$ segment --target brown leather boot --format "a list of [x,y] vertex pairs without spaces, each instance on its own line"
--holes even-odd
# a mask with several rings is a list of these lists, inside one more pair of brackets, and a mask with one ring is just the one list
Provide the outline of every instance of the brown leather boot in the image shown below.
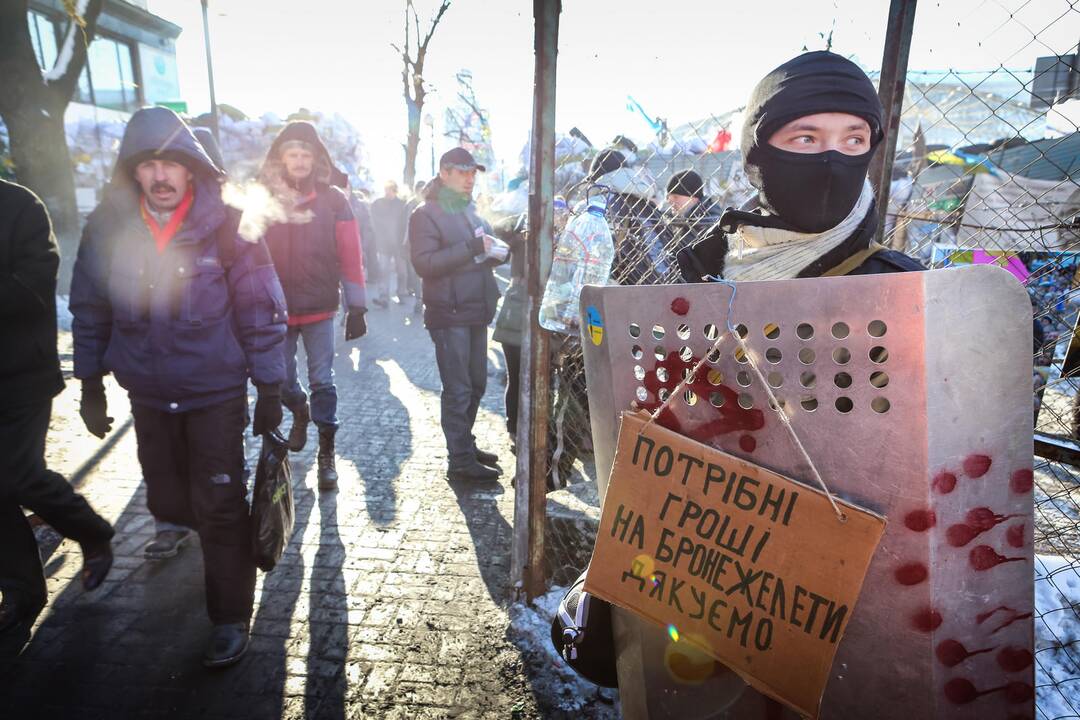
[[303,405],[294,410],[290,409],[293,415],[293,419],[288,438],[288,446],[291,451],[296,452],[302,451],[306,444],[308,426],[310,422],[310,408],[308,403],[305,401]]
[[336,428],[319,428],[319,449],[317,458],[318,462],[318,490],[337,490],[338,475],[335,466],[335,449],[334,440]]

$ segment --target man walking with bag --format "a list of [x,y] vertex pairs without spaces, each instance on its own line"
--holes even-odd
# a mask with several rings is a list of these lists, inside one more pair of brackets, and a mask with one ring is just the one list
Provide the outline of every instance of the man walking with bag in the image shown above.
[[277,427],[281,419],[280,386],[285,377],[282,349],[286,325],[285,300],[265,244],[238,236],[239,212],[223,205],[220,173],[179,117],[168,109],[157,107],[136,111],[125,130],[112,180],[103,200],[87,220],[75,265],[70,305],[73,316],[75,374],[83,383],[81,415],[90,432],[102,438],[110,428],[102,377],[111,371],[129,394],[149,509],[156,518],[196,529],[202,545],[208,613],[214,628],[203,661],[210,668],[236,663],[247,649],[255,583],[249,508],[245,497],[243,433],[247,423],[247,382],[250,377],[258,391],[252,432],[259,436]]

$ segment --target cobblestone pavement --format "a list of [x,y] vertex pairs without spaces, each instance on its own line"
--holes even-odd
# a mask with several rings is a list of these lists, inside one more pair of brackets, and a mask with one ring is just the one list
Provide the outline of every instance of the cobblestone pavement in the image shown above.
[[[543,690],[544,659],[514,646],[507,628],[508,572],[513,500],[510,484],[513,462],[502,416],[501,355],[493,349],[488,390],[477,424],[478,445],[498,453],[506,471],[500,485],[453,487],[445,479],[445,447],[438,420],[439,381],[430,340],[418,320],[400,306],[369,312],[370,334],[359,342],[340,346],[335,368],[340,397],[338,447],[339,492],[319,494],[315,489],[314,427],[304,452],[292,456],[297,512],[295,536],[278,568],[259,579],[250,650],[240,665],[216,673],[198,664],[210,627],[205,615],[201,559],[197,546],[188,545],[176,559],[154,563],[143,560],[142,547],[152,538],[153,522],[146,509],[126,396],[116,385],[109,385],[110,413],[117,418],[115,431],[101,444],[83,429],[77,413],[77,381],[55,403],[48,449],[49,465],[66,475],[116,527],[116,564],[103,588],[84,594],[76,579],[82,561],[76,545],[40,528],[51,596],[30,644],[19,661],[0,667],[0,717],[20,718],[518,718],[563,716]],[[248,439],[248,460],[253,468],[259,444]]]

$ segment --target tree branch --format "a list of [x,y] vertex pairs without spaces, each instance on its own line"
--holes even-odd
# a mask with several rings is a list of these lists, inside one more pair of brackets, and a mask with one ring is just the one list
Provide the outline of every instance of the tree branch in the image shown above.
[[95,34],[97,21],[105,0],[64,0],[64,6],[70,18],[53,67],[45,76],[46,85],[55,97],[60,98],[64,106],[69,102],[78,79],[86,63],[87,57],[87,49]]

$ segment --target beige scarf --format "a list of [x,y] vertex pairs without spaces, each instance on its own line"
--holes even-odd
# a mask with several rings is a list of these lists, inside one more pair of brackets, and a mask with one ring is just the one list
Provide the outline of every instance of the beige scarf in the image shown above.
[[729,250],[726,256],[723,276],[725,280],[738,281],[789,279],[797,277],[801,271],[848,239],[865,218],[873,203],[873,192],[870,184],[867,180],[857,202],[847,217],[834,227],[820,233],[804,233],[780,229],[743,225],[729,235]]

